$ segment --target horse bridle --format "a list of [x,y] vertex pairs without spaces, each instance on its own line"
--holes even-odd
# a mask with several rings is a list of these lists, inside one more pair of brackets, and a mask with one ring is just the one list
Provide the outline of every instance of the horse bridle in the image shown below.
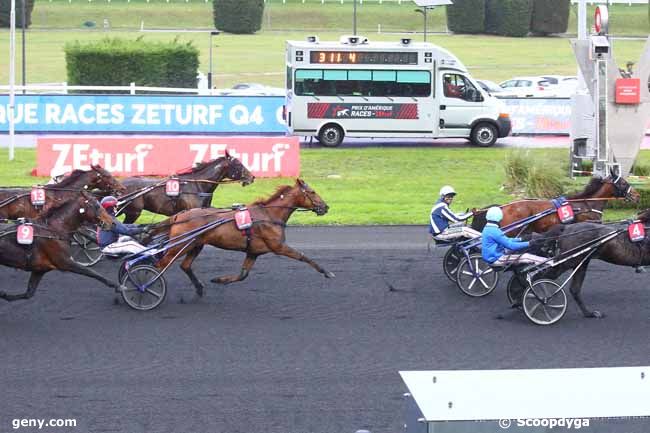
[[315,193],[313,190],[308,192],[306,188],[305,187],[301,187],[301,191],[306,198],[309,199],[311,208],[314,212],[318,214],[319,211],[324,211],[324,209],[321,205],[317,205],[311,196],[310,193]]
[[628,183],[627,189],[622,187],[618,185],[621,180],[624,180],[621,175],[618,175],[615,179],[611,181],[615,188],[615,196],[618,197],[623,197],[627,200],[631,200],[630,193],[632,189],[632,186]]

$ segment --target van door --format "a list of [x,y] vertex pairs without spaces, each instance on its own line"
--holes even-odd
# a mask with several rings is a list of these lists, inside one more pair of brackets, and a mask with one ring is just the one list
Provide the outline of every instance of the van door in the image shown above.
[[438,78],[438,87],[440,90],[440,112],[439,129],[441,137],[469,137],[471,132],[471,123],[485,112],[484,102],[484,98],[482,94],[464,74],[454,71],[439,71]]

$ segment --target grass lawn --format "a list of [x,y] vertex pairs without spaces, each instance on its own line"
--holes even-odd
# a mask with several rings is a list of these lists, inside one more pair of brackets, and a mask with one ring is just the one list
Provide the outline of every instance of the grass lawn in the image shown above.
[[[295,224],[427,224],[429,211],[442,184],[451,184],[460,192],[452,207],[457,211],[511,201],[513,197],[502,191],[501,186],[504,180],[503,163],[507,150],[467,148],[448,149],[396,148],[364,149],[306,149],[301,152],[302,164],[302,176],[330,206],[330,213],[320,218],[312,214],[296,213],[291,222]],[[273,179],[257,179],[253,185],[243,188],[238,185],[223,185],[218,188],[213,201],[213,206],[222,207],[237,202],[250,202],[256,198],[269,195],[277,185],[291,183],[293,179],[277,178]],[[6,149],[0,152],[0,185],[31,185],[39,181],[28,174],[35,165],[35,150],[17,149],[15,162],[8,162]],[[562,149],[531,150],[531,157],[548,159],[553,164],[566,165],[566,151]],[[612,220],[630,217],[636,212],[629,210],[607,211],[606,218]],[[139,222],[150,222],[160,218],[146,213]],[[642,151],[642,160],[650,163],[650,151]],[[581,189],[584,180],[571,185],[569,189]]]
[[[209,28],[212,24],[210,3],[193,0],[189,3],[135,0],[127,4],[124,0],[106,1],[55,0],[51,2],[38,0],[34,11],[32,28],[27,33],[27,83],[66,82],[64,48],[66,42],[77,40],[94,40],[109,36],[135,39],[143,34],[138,31],[142,18],[146,28]],[[351,32],[351,2],[328,2],[323,5],[319,1],[309,0],[304,4],[291,0],[286,4],[274,0],[267,4],[264,30],[254,35],[239,35],[223,34],[214,39],[215,87],[229,87],[238,82],[257,82],[280,87],[284,85],[284,52],[286,39],[304,39],[307,34],[318,33],[322,40],[336,40],[341,34]],[[568,39],[555,37],[508,38],[491,36],[451,35],[430,35],[429,40],[450,50],[460,58],[474,76],[499,82],[518,75],[560,74],[573,76],[576,72],[576,64]],[[359,29],[372,40],[398,40],[395,34],[375,34],[378,23],[385,29],[392,27],[401,31],[421,30],[421,15],[415,14],[411,1],[404,1],[402,5],[366,1],[359,9],[358,17]],[[610,13],[614,34],[649,34],[647,6],[613,5]],[[193,41],[200,51],[200,71],[208,72],[209,46],[206,33],[144,33],[148,40],[170,40],[177,37],[182,41]],[[617,40],[615,44],[615,55],[622,66],[629,60],[638,61],[644,41]],[[430,28],[442,31],[445,27],[444,8],[438,8],[430,14]],[[0,58],[8,59],[8,32],[4,28],[0,33]],[[86,21],[96,21],[100,29],[84,30],[81,24]],[[8,83],[8,67],[0,69],[0,83]],[[109,19],[112,31],[101,30],[104,17]],[[18,58],[18,72],[22,62]],[[569,29],[576,29],[571,23]],[[317,30],[325,28],[330,32]]]

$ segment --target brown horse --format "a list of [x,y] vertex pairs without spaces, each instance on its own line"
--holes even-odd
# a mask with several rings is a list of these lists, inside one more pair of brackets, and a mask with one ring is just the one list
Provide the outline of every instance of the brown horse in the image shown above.
[[[165,190],[165,180],[146,177],[132,177],[122,180],[129,193],[119,199],[128,203],[121,212],[125,214],[125,223],[132,223],[137,220],[143,209],[159,214],[170,216],[184,210],[201,207],[210,207],[212,195],[219,183],[227,179],[235,181],[241,181],[243,186],[248,185],[254,181],[254,177],[243,165],[239,160],[227,155],[207,162],[199,163],[188,172],[177,174],[180,184],[180,195],[176,197],[169,197]],[[142,190],[147,192],[141,194]]]
[[[593,177],[582,192],[566,197],[574,209],[575,217],[574,222],[583,222],[587,221],[598,222],[602,220],[602,211],[606,205],[608,199],[619,198],[624,198],[638,203],[641,195],[622,177],[611,172],[607,178]],[[554,207],[552,200],[539,200],[531,199],[517,201],[501,206],[503,213],[503,219],[500,225],[504,227],[512,223],[537,214]],[[555,212],[529,224],[527,231],[542,233],[548,230],[555,225],[562,223]],[[475,212],[472,224],[473,229],[481,231],[486,223],[485,217],[487,209]],[[516,236],[517,232],[510,232],[509,236]]]
[[9,224],[0,224],[0,265],[31,271],[27,292],[20,294],[10,294],[0,291],[0,299],[11,301],[31,298],[44,274],[53,270],[67,271],[87,276],[98,280],[112,288],[118,288],[116,284],[90,269],[80,265],[71,260],[70,237],[79,227],[84,222],[103,225],[109,225],[113,223],[111,216],[102,208],[93,196],[82,190],[75,199],[60,203],[56,207],[52,207],[40,217],[33,221],[33,242],[30,246],[17,243],[17,234],[18,224],[14,222]]
[[162,222],[160,226],[169,228],[169,237],[173,238],[220,219],[226,222],[206,232],[194,239],[170,249],[156,265],[160,269],[164,268],[178,255],[187,255],[180,266],[193,283],[199,296],[203,295],[203,284],[193,273],[191,265],[206,244],[225,249],[245,252],[246,256],[239,274],[212,278],[213,283],[226,284],[244,280],[248,275],[258,256],[271,252],[307,263],[327,278],[333,278],[334,274],[324,269],[302,253],[288,246],[285,242],[285,233],[286,223],[296,209],[308,209],[321,216],[327,213],[329,207],[310,186],[298,178],[294,185],[280,186],[273,195],[266,199],[259,200],[247,205],[254,225],[245,233],[238,229],[233,218],[236,211],[210,208],[206,209],[194,209],[180,213]]
[[98,165],[93,165],[90,170],[76,170],[61,179],[59,183],[46,185],[43,186],[45,193],[45,203],[42,207],[32,205],[29,188],[0,188],[0,218],[16,219],[21,218],[35,218],[47,212],[53,207],[57,207],[64,201],[77,198],[80,190],[90,190],[97,189],[109,193],[120,193],[126,190],[109,172]]

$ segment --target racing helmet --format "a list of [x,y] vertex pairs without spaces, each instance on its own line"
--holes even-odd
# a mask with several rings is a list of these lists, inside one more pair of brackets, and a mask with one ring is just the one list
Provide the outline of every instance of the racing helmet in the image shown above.
[[103,198],[102,199],[100,203],[101,205],[104,209],[109,209],[118,205],[118,199],[113,196],[107,196]]
[[444,185],[440,190],[439,195],[442,197],[444,197],[448,195],[456,195],[456,193],[453,187],[448,185]]
[[498,223],[502,221],[503,217],[503,213],[500,207],[490,207],[487,212],[486,217],[487,221],[494,222]]

